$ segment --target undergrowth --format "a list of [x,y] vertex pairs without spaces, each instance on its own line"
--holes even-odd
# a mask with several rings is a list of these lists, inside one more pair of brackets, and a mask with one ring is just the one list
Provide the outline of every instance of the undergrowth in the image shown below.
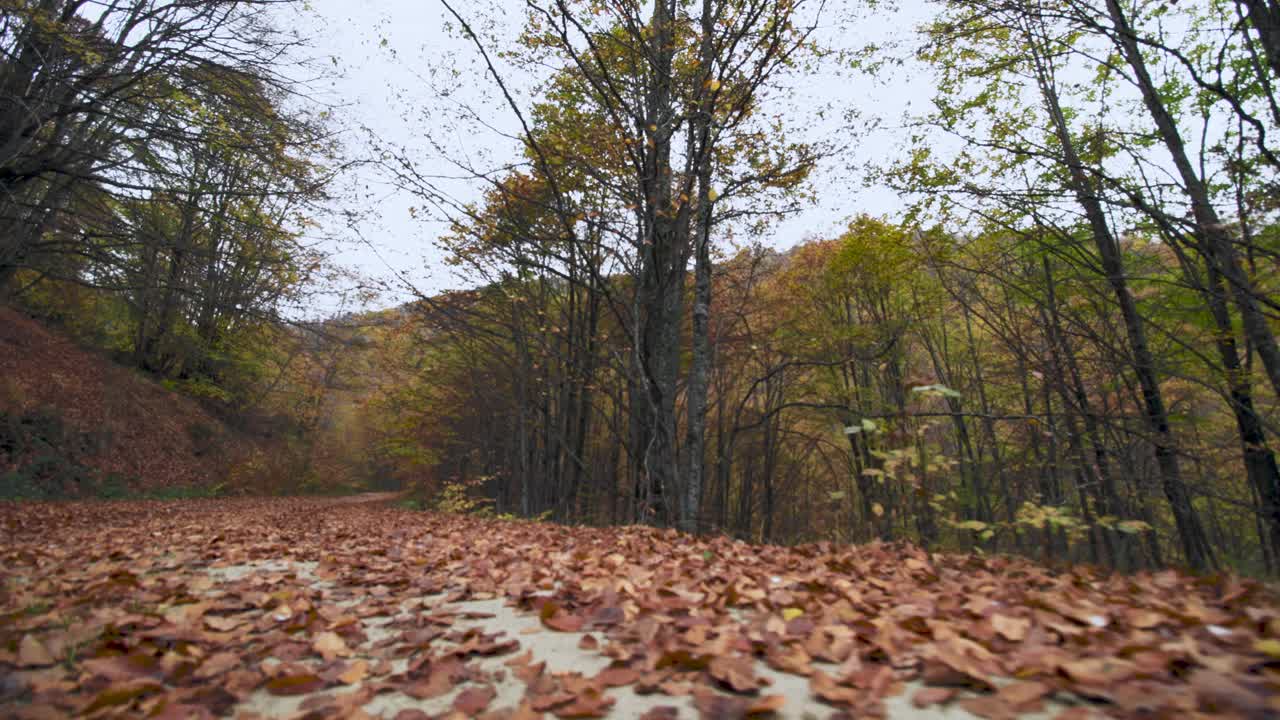
[[46,411],[32,411],[20,414],[0,412],[0,500],[52,500],[74,498],[127,499],[177,499],[220,496],[224,486],[177,486],[148,490],[141,489],[139,479],[118,473],[103,472],[88,465],[83,460],[105,451],[112,441],[107,432],[80,432],[68,427],[59,415]]

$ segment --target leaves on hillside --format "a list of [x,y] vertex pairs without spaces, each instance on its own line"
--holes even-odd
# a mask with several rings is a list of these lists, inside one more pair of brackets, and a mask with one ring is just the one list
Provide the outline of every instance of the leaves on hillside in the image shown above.
[[[510,717],[602,717],[616,712],[616,687],[678,699],[705,717],[753,717],[808,700],[769,692],[761,664],[806,678],[812,697],[850,716],[874,715],[910,681],[912,705],[957,705],[981,717],[1011,717],[1075,695],[1116,716],[1263,716],[1280,710],[1280,611],[1259,584],[1235,578],[1194,579],[1174,572],[1108,577],[1083,567],[1057,573],[1018,559],[929,554],[905,545],[771,547],[636,527],[592,529],[414,513],[357,501],[270,499],[199,503],[0,505],[5,583],[0,592],[0,712],[65,716],[78,713],[177,717],[225,714],[261,696],[296,703],[299,714],[349,716],[380,695],[394,693],[460,716],[511,712]],[[490,616],[468,609],[466,601],[503,598],[551,634],[580,633],[570,644],[609,661],[598,673],[552,671],[514,637],[469,625]],[[517,707],[497,707],[503,675],[525,687]],[[662,704],[646,716],[672,717]]]

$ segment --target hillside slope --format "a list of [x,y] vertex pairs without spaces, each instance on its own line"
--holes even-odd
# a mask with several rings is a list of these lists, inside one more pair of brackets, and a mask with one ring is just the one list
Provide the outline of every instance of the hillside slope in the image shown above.
[[0,496],[55,497],[203,489],[225,482],[231,467],[254,451],[254,441],[230,428],[193,399],[171,391],[141,373],[114,363],[105,353],[84,348],[65,335],[11,308],[0,307]]

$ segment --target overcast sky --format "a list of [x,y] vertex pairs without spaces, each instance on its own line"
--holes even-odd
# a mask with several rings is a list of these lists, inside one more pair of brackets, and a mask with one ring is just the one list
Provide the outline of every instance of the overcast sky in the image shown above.
[[[362,155],[366,149],[365,127],[385,143],[406,149],[424,171],[447,175],[453,171],[432,148],[432,142],[452,155],[479,162],[513,157],[516,149],[501,133],[515,134],[516,120],[494,97],[472,46],[449,35],[444,7],[435,0],[310,0],[308,9],[291,14],[290,19],[337,77],[323,84],[329,100],[341,103],[337,111],[351,155]],[[842,133],[840,114],[851,109],[862,113],[859,127],[879,116],[889,125],[821,168],[818,204],[779,225],[765,242],[783,249],[814,235],[831,235],[847,218],[860,212],[894,216],[900,208],[896,197],[885,189],[863,188],[856,170],[864,161],[887,158],[895,149],[893,128],[909,102],[927,103],[931,93],[927,77],[896,78],[886,82],[832,73],[802,79],[792,104],[799,108],[828,104],[837,110],[824,126],[807,126],[809,132]],[[325,223],[324,234],[337,239],[326,240],[340,263],[373,278],[407,277],[420,291],[435,292],[464,285],[442,262],[442,254],[432,242],[444,226],[409,213],[419,201],[381,181],[374,172],[353,172],[345,181],[346,198],[335,210],[361,212],[358,232],[345,230],[336,216]],[[915,10],[895,16],[843,9],[836,2],[826,16],[819,36],[826,46],[844,49],[904,39],[924,13],[920,3],[909,3]],[[476,25],[487,23],[500,34],[512,38],[520,29],[522,2],[500,1],[493,6],[461,1],[454,6]],[[464,105],[484,108],[492,132],[465,136],[443,132],[444,118]],[[383,297],[379,305],[395,304],[411,297],[405,293]],[[476,197],[463,184],[455,185],[461,198]],[[450,89],[446,98],[437,93],[440,88]]]

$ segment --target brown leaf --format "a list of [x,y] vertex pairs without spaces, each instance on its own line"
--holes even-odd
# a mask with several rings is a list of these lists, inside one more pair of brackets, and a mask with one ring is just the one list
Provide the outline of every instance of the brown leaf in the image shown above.
[[605,717],[615,702],[614,698],[605,695],[594,688],[588,688],[576,695],[570,703],[557,706],[551,710],[558,718],[596,718]]
[[33,635],[28,634],[23,636],[19,644],[18,653],[18,664],[22,667],[42,667],[55,664],[56,660],[48,649]]
[[753,660],[740,656],[721,656],[712,660],[708,669],[713,678],[737,692],[743,693],[755,691],[760,686],[760,682],[755,675]]
[[263,674],[253,670],[238,669],[228,672],[221,680],[222,687],[240,699],[248,697],[263,682]]
[[1013,720],[1018,715],[1001,697],[994,695],[988,695],[964,699],[959,703],[962,708],[972,714],[988,720]]
[[212,720],[218,716],[204,707],[176,702],[169,702],[162,697],[158,704],[152,709],[147,711],[148,720]]
[[830,676],[819,670],[815,670],[810,677],[810,691],[822,700],[836,704],[850,704],[857,703],[864,699],[864,693],[854,688],[841,686]]
[[229,632],[243,625],[245,621],[239,618],[207,615],[203,618],[204,625],[213,630],[223,632]]
[[426,678],[418,680],[403,688],[403,692],[416,699],[423,700],[441,696],[450,692],[463,678],[462,664],[454,657],[431,660],[425,666]]
[[194,672],[194,677],[198,679],[207,679],[212,678],[238,667],[241,663],[241,659],[238,654],[231,652],[219,652],[205,659]]
[[152,680],[140,680],[135,682],[111,686],[99,693],[80,713],[89,714],[106,708],[123,705],[130,705],[137,700],[147,695],[161,692],[164,688],[159,682]]
[[1152,629],[1166,623],[1170,623],[1170,617],[1152,610],[1135,608],[1129,611],[1126,617],[1130,625],[1139,629]]
[[1101,687],[1124,681],[1132,677],[1134,672],[1132,664],[1125,661],[1110,658],[1096,657],[1076,660],[1063,663],[1060,667],[1065,674],[1072,680],[1083,685]]
[[476,716],[489,705],[496,696],[496,691],[491,685],[483,685],[478,687],[471,687],[464,690],[453,700],[452,707],[470,717]]
[[1054,720],[1092,720],[1098,716],[1094,711],[1086,707],[1078,706],[1063,710],[1054,716]]
[[1013,642],[1020,642],[1024,640],[1031,625],[1031,620],[1024,618],[1017,618],[997,613],[992,615],[990,619],[992,627],[996,632],[1006,639]]
[[369,673],[368,663],[362,659],[356,661],[338,676],[338,680],[344,684],[351,685],[359,683],[367,677]]
[[314,674],[304,673],[275,677],[268,680],[264,685],[265,689],[272,695],[283,696],[291,696],[308,694],[323,689],[326,684],[323,679]]
[[703,720],[740,720],[747,717],[748,701],[743,698],[723,695],[703,689],[694,691],[694,705]]
[[666,652],[661,655],[656,664],[656,669],[672,668],[683,671],[700,671],[708,668],[710,661],[714,659],[706,655],[692,653],[687,650],[680,649]]
[[579,616],[564,614],[558,614],[548,618],[544,616],[543,623],[548,628],[561,632],[575,632],[580,631],[585,624],[585,619]]
[[603,687],[619,687],[629,685],[635,683],[640,677],[640,673],[634,669],[623,665],[613,664],[600,672],[595,678]]
[[987,651],[971,641],[958,637],[951,637],[944,641],[937,642],[930,646],[924,659],[923,678],[928,685],[968,686],[980,689],[989,689],[991,685],[985,665]]
[[341,637],[332,631],[326,631],[318,634],[312,644],[312,649],[319,654],[327,661],[331,661],[336,658],[349,656],[352,652]]
[[1012,708],[1020,708],[1037,702],[1053,692],[1053,688],[1046,683],[1035,681],[1024,681],[1013,683],[1000,688],[997,695]]
[[750,702],[747,711],[748,716],[752,716],[773,713],[782,709],[786,704],[786,696],[778,694],[773,694],[762,697]]
[[526,700],[518,706],[507,720],[543,720],[543,714],[534,710]]
[[171,607],[166,610],[163,615],[166,621],[174,625],[183,626],[196,624],[200,620],[204,613],[209,607],[209,603],[190,603]]
[[546,667],[545,662],[541,662],[532,664],[516,666],[513,670],[513,674],[519,679],[527,685],[533,683],[544,675]]
[[914,707],[921,709],[935,705],[945,703],[952,699],[957,693],[956,689],[941,687],[925,687],[916,691],[913,695],[911,701]]
[[533,709],[540,712],[544,712],[552,710],[557,707],[566,705],[575,699],[574,694],[560,692],[549,694],[542,694],[534,696],[530,700],[530,704]]
[[1202,709],[1214,713],[1237,713],[1246,717],[1269,717],[1274,715],[1267,703],[1268,695],[1274,693],[1273,689],[1255,689],[1245,684],[1244,678],[1234,678],[1209,670],[1197,670],[1191,675],[1190,684],[1194,689]]
[[610,606],[605,606],[597,609],[593,612],[590,620],[590,624],[597,627],[606,627],[621,624],[625,619],[625,613],[621,608]]

